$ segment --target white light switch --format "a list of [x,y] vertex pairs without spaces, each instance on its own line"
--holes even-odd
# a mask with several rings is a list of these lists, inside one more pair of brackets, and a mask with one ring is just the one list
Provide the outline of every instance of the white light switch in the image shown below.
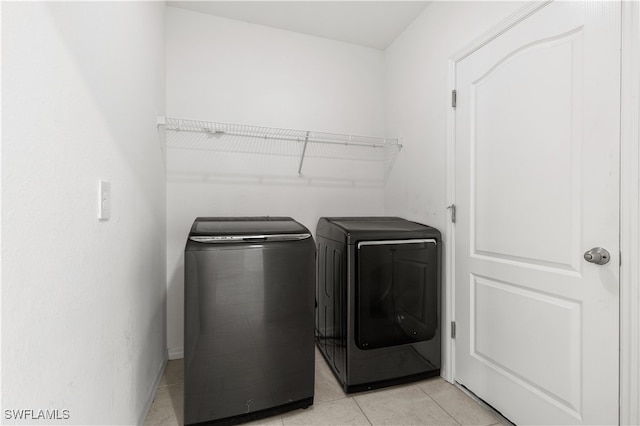
[[110,182],[104,181],[99,181],[99,193],[98,220],[107,220],[110,218],[111,206],[111,189]]

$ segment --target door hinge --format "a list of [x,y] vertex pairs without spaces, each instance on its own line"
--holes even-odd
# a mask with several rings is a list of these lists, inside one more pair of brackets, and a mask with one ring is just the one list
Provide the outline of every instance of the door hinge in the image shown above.
[[451,105],[454,108],[456,108],[457,104],[457,92],[456,90],[452,90]]
[[455,321],[451,321],[451,338],[454,339],[456,338],[456,323]]
[[446,208],[451,210],[451,221],[452,223],[456,223],[456,205],[454,204],[451,205]]

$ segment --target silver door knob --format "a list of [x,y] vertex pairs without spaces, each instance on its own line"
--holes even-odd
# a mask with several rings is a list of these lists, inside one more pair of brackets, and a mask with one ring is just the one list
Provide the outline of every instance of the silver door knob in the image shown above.
[[600,247],[596,247],[584,253],[584,259],[588,262],[600,265],[603,265],[609,262],[610,258],[610,255],[608,251]]

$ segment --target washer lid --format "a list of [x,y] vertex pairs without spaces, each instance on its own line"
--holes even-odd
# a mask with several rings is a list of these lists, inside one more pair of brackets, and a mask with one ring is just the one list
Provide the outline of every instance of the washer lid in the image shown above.
[[348,232],[369,232],[373,231],[392,232],[409,232],[422,231],[429,227],[425,225],[410,221],[397,217],[326,217],[327,221]]
[[396,240],[430,238],[440,239],[440,235],[439,231],[432,227],[415,222],[410,221],[397,217],[323,217],[319,219],[316,230],[316,236],[330,239],[345,244],[351,245],[360,241],[373,240]]
[[189,237],[190,240],[199,242],[216,243],[248,241],[276,241],[304,239],[311,236],[309,230],[301,224],[289,217],[199,217],[193,223]]

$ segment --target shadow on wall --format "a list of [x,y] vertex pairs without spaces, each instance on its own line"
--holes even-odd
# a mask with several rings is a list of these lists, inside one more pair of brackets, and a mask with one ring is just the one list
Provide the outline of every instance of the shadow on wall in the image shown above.
[[[167,300],[171,302],[167,304],[167,316],[174,321],[178,323],[180,328],[184,327],[183,317],[184,313],[183,306],[184,308],[184,258],[182,254],[172,269],[173,271],[169,279],[167,289]],[[183,358],[184,354],[184,345],[182,336],[178,345],[169,346],[169,359],[173,360]]]
[[227,173],[207,173],[181,172],[169,171],[167,174],[167,181],[177,183],[224,184],[250,186],[256,186],[254,185],[275,187],[279,186],[298,187],[305,186],[334,187],[338,188],[343,187],[379,188],[384,185],[384,181],[373,179],[366,179],[327,177],[313,177],[303,174],[298,176],[282,175]]

